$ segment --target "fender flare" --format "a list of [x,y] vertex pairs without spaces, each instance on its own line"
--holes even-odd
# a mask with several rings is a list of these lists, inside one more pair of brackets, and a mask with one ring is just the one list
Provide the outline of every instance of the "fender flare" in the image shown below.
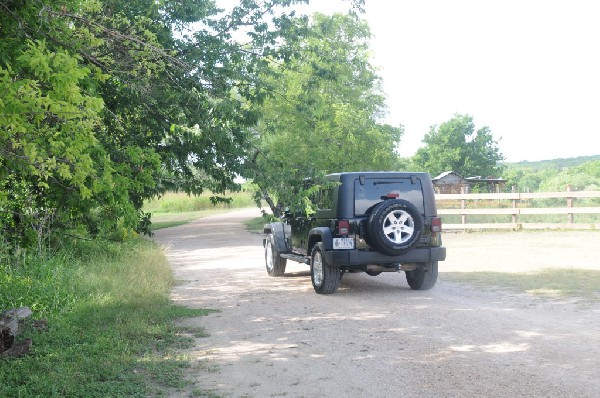
[[309,230],[309,236],[308,253],[311,253],[314,246],[317,242],[322,242],[324,250],[333,250],[333,238],[332,233],[330,229],[326,227],[319,227]]
[[[291,235],[290,226],[281,222],[274,222],[276,223],[265,224],[262,231],[266,234],[272,234],[273,236],[275,246],[278,252],[283,253],[289,252],[286,243],[286,231],[287,235]],[[265,245],[266,237],[263,240],[263,246]]]

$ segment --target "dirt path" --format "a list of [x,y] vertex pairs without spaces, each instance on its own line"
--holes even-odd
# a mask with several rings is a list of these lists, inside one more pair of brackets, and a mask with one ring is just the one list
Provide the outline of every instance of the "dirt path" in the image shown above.
[[[211,337],[198,339],[190,354],[194,360],[190,376],[197,382],[196,389],[214,392],[212,396],[235,397],[586,397],[600,397],[600,306],[537,298],[502,291],[482,292],[468,285],[444,281],[444,273],[454,270],[521,269],[525,266],[533,267],[583,265],[600,269],[599,234],[594,232],[531,234],[531,243],[523,242],[523,235],[513,239],[510,234],[445,234],[449,260],[440,264],[440,278],[434,290],[423,292],[410,291],[403,274],[385,273],[376,278],[361,274],[346,274],[336,295],[323,296],[313,292],[307,267],[289,261],[285,277],[271,278],[265,272],[261,235],[246,233],[242,221],[259,215],[258,210],[247,210],[203,219],[185,226],[157,231],[156,239],[169,246],[168,252],[178,284],[173,293],[173,300],[188,306],[220,309],[219,313],[185,322],[205,327]],[[539,250],[538,240],[559,250]],[[179,392],[176,396],[189,396],[188,392]]]

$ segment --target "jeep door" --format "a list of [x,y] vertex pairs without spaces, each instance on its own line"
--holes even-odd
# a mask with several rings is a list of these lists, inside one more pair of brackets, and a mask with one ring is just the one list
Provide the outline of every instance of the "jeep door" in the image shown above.
[[315,223],[315,219],[306,215],[296,215],[287,220],[290,225],[292,232],[292,250],[297,253],[306,254],[308,249],[308,243],[309,231],[314,227]]

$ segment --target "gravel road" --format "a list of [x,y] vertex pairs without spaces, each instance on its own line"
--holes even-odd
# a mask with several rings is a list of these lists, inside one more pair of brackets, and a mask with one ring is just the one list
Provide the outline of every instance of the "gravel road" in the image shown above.
[[242,224],[245,219],[260,216],[257,208],[208,217],[186,225],[157,231],[155,239],[165,245],[178,283],[172,294],[173,300],[189,307],[219,309],[217,313],[184,321],[188,325],[204,327],[211,336],[197,339],[189,354],[193,361],[189,376],[196,384],[188,391],[179,391],[173,396],[279,397],[600,397],[600,304],[537,298],[501,290],[480,290],[470,285],[443,280],[446,272],[473,270],[506,270],[510,272],[531,268],[584,266],[600,270],[599,232],[551,232],[523,234],[445,234],[444,243],[448,250],[448,260],[440,264],[440,277],[434,289],[422,292],[410,290],[403,274],[387,273],[374,277],[363,274],[345,274],[337,294],[320,296],[313,291],[307,266],[289,262],[285,277],[270,278],[265,270],[261,235],[247,233]]

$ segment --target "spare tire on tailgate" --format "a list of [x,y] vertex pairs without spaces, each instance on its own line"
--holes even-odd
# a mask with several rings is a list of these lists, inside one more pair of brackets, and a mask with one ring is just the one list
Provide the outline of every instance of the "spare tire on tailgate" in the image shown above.
[[377,204],[373,209],[368,220],[367,225],[368,243],[385,254],[390,255],[398,255],[403,254],[417,243],[421,234],[423,227],[423,220],[417,208],[411,203],[405,200],[399,199],[389,199]]

